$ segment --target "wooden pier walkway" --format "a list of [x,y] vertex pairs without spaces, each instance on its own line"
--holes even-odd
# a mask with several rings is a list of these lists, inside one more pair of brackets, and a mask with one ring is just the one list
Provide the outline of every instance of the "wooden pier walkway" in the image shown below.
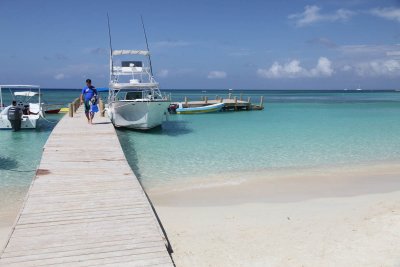
[[82,111],[78,110],[72,119],[65,115],[54,129],[45,146],[40,165],[5,248],[0,251],[0,266],[124,266],[175,266],[167,250],[167,241],[150,203],[141,186],[126,160],[113,126],[107,118],[96,117],[93,125],[88,125]]

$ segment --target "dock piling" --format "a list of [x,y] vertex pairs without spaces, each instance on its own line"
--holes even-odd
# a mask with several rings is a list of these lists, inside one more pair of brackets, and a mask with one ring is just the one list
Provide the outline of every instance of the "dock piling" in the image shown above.
[[234,108],[236,112],[237,110],[237,102],[238,100],[236,95],[234,98]]
[[70,103],[69,106],[69,111],[68,109],[69,115],[69,117],[73,117],[74,109],[73,111],[74,106],[73,108],[73,103]]
[[105,116],[105,107],[104,103],[102,99],[100,99],[99,102],[100,116],[103,117]]

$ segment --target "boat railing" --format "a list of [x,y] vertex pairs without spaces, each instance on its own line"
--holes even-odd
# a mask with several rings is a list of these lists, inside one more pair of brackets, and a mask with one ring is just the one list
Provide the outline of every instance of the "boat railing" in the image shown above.
[[113,68],[113,74],[116,75],[128,75],[145,73],[146,74],[150,74],[150,68],[148,67],[137,67],[133,66],[129,67],[115,66]]

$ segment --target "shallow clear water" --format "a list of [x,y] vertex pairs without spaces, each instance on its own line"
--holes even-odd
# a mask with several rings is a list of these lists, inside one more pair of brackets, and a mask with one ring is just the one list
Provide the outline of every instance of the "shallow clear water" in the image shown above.
[[[400,92],[332,92],[310,91],[243,91],[243,98],[250,96],[254,103],[258,103],[261,95],[264,95],[265,110],[261,111],[225,112],[200,115],[170,115],[162,128],[147,132],[119,130],[117,132],[128,160],[137,175],[146,187],[177,183],[194,178],[201,179],[210,175],[238,171],[249,171],[281,167],[305,167],[359,163],[400,159]],[[46,117],[51,123],[41,119],[38,129],[13,133],[9,131],[0,131],[0,190],[15,187],[28,187],[41,157],[42,149],[52,129],[62,115]],[[225,98],[229,91],[175,90],[171,92],[174,101],[182,101],[185,95],[191,100],[197,100],[206,95],[211,99],[218,95]],[[78,90],[44,90],[44,98],[50,103],[68,103],[79,95]],[[234,91],[234,95],[240,96],[240,91]]]
[[[9,130],[0,130],[0,191],[4,191],[11,187],[16,187],[27,188],[31,182],[36,169],[40,162],[43,147],[52,130],[56,124],[63,115],[59,114],[56,115],[47,115],[45,120],[41,118],[38,122],[37,129],[23,130],[16,132]],[[79,95],[79,91],[75,90],[42,90],[44,100],[50,104],[54,103],[61,104],[66,104],[70,102]],[[7,91],[3,92],[3,100],[5,105],[11,104],[11,96]]]
[[[205,177],[214,174],[238,171],[249,171],[272,168],[289,167],[311,167],[315,166],[360,163],[375,161],[398,160],[400,156],[400,92],[311,92],[248,91],[243,97],[247,99],[247,95],[259,100],[260,95],[264,95],[265,107],[263,111],[224,112],[200,115],[170,115],[167,122],[163,123],[163,128],[147,132],[119,130],[118,134],[129,162],[146,187],[175,183],[184,180]],[[200,91],[172,91],[173,99],[180,101],[186,95],[190,95],[188,99],[196,100],[205,95],[212,99],[217,95],[226,97],[227,91],[206,93]],[[240,92],[234,92],[238,97]]]

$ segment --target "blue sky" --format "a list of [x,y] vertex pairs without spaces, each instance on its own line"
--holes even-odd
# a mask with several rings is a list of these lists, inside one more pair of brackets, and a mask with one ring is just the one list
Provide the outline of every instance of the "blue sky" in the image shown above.
[[226,1],[179,1],[175,0],[155,1],[93,1],[89,0],[73,1],[39,1],[0,0],[0,83],[19,83],[38,84],[46,88],[78,88],[83,86],[85,78],[90,77],[96,86],[101,87],[108,85],[108,38],[106,12],[110,15],[114,49],[144,49],[145,45],[140,20],[141,13],[145,21],[156,79],[160,82],[162,88],[189,88],[210,89],[214,88],[257,89],[354,89],[360,86],[365,89],[400,89],[400,1],[378,1],[360,0],[338,1],[331,0],[319,1],[249,1],[234,0]]

